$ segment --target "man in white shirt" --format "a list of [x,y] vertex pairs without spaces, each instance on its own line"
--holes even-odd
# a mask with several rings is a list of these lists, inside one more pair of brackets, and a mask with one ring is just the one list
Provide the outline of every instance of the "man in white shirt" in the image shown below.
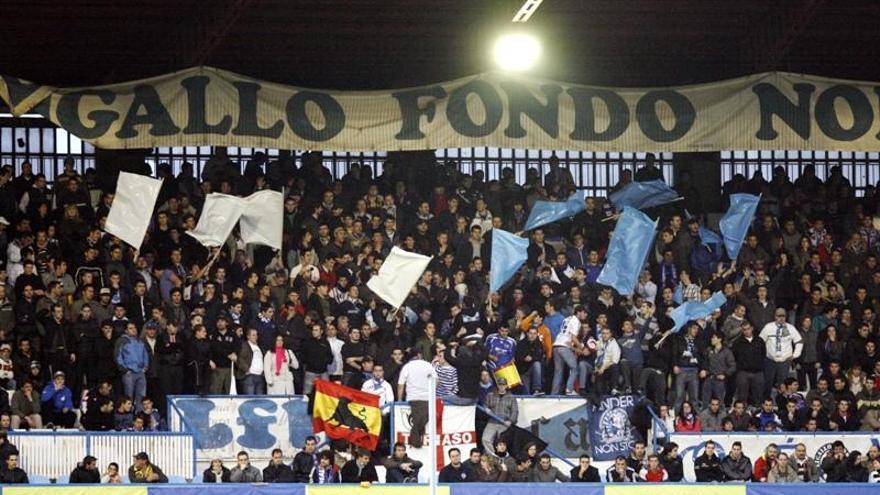
[[606,327],[602,328],[599,342],[597,342],[595,365],[595,386],[596,394],[600,397],[606,395],[619,393],[616,389],[619,376],[619,364],[621,352],[620,348],[616,341],[612,336],[610,328]]
[[578,339],[582,323],[587,320],[587,310],[581,305],[575,307],[573,316],[566,317],[553,343],[553,352],[554,374],[551,391],[551,395],[558,395],[561,391],[563,372],[567,366],[569,374],[565,390],[565,395],[576,395],[573,389],[578,375],[578,364],[575,350],[581,346]]
[[398,382],[398,398],[409,402],[411,410],[411,428],[409,440],[409,445],[415,448],[421,448],[423,444],[423,437],[425,433],[425,427],[428,421],[429,377],[434,374],[434,369],[431,364],[424,360],[421,353],[418,349],[412,349],[410,353],[410,360],[401,370]]
[[[366,380],[360,390],[379,396],[379,407],[382,408],[387,404],[393,403],[394,399],[393,387],[384,378],[384,366],[380,363],[376,363],[373,367],[372,377]],[[383,416],[388,414],[388,410],[382,410]]]
[[335,325],[329,324],[326,329],[326,338],[330,345],[331,352],[333,356],[333,361],[328,367],[328,374],[331,381],[341,380],[343,373],[343,367],[342,348],[345,342],[337,337],[338,331]]
[[775,317],[774,321],[767,323],[762,329],[759,335],[764,341],[766,347],[764,397],[770,396],[771,392],[788,378],[792,368],[792,362],[801,356],[803,348],[802,337],[795,327],[786,321],[786,310],[781,307],[777,307],[774,313]]
[[242,345],[235,363],[235,376],[240,382],[242,395],[265,395],[265,384],[263,380],[264,364],[263,354],[258,344],[258,334],[257,330],[252,328],[247,330],[247,339]]

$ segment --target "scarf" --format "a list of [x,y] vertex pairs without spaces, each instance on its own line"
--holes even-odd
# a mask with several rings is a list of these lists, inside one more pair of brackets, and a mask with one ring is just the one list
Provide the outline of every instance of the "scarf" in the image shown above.
[[287,360],[287,353],[285,347],[278,348],[277,346],[275,349],[275,375],[279,376],[282,368]]

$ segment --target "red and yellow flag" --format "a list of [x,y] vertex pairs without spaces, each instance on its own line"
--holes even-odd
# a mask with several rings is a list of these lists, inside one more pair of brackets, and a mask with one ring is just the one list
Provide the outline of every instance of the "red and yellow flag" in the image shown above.
[[372,451],[377,447],[382,421],[382,417],[379,405],[379,396],[323,380],[315,380],[315,400],[313,410],[313,432],[325,432],[330,439],[342,439]]

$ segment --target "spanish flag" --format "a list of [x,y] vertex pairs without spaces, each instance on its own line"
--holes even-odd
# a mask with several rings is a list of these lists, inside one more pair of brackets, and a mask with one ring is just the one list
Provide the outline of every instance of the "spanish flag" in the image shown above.
[[323,380],[315,380],[315,395],[313,413],[313,432],[325,432],[330,439],[343,439],[372,451],[377,447],[382,421],[378,396]]
[[521,379],[518,371],[514,363],[512,362],[497,369],[494,372],[495,379],[504,378],[507,382],[508,387],[512,389],[517,386],[521,385]]

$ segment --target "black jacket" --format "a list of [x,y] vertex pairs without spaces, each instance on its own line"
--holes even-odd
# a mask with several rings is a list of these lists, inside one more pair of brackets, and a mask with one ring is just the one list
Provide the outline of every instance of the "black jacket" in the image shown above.
[[673,482],[681,481],[684,477],[682,460],[680,456],[676,456],[675,458],[670,458],[666,456],[662,456],[661,464],[667,472],[668,476],[668,481]]
[[29,482],[26,472],[20,468],[16,468],[10,471],[4,467],[3,469],[0,469],[0,484],[28,484]]
[[482,367],[482,362],[486,359],[487,355],[485,348],[480,342],[472,346],[460,346],[455,356],[448,356],[448,360],[457,370],[459,392],[458,393],[459,397],[474,399],[479,398],[479,378]]
[[[536,339],[533,341],[529,341],[527,337],[517,342],[515,353],[515,360],[519,373],[525,373],[531,364],[536,362],[541,363],[544,359],[544,348],[540,339]],[[527,356],[531,356],[532,360],[528,362],[524,361]]]
[[100,484],[100,473],[97,469],[91,470],[87,470],[80,464],[70,473],[69,483],[74,484],[78,483],[87,484]]
[[450,464],[443,467],[439,473],[438,480],[441,483],[449,483],[470,482],[475,481],[474,475],[470,469],[463,462],[458,468],[454,467]]
[[305,371],[321,374],[327,372],[327,366],[333,362],[333,357],[329,342],[324,338],[317,339],[310,337],[303,341],[302,354],[305,366]]
[[601,482],[600,476],[598,470],[593,466],[589,466],[587,470],[582,477],[580,474],[580,470],[579,466],[573,467],[570,472],[570,482]]
[[370,463],[359,470],[356,459],[353,459],[345,463],[340,472],[342,483],[358,483],[367,481],[373,483],[378,482],[378,475],[374,466]]
[[268,483],[289,483],[294,482],[294,472],[290,467],[282,463],[282,464],[276,466],[270,462],[263,470],[263,482]]
[[292,462],[291,466],[293,473],[294,482],[301,483],[309,483],[309,478],[311,473],[315,466],[315,455],[302,452],[297,453]]
[[830,454],[824,458],[821,464],[821,469],[825,474],[826,478],[826,482],[848,482],[848,475],[846,461],[845,457],[839,460],[834,457],[833,454]]
[[709,457],[704,453],[695,459],[694,464],[694,470],[697,482],[720,482],[724,481],[724,476],[721,467],[721,459],[716,455]]
[[762,338],[755,335],[750,343],[743,335],[733,344],[732,349],[735,359],[738,371],[755,372],[763,372],[766,352],[765,343]]
[[[217,483],[216,475],[210,467],[203,472],[202,483]],[[221,482],[226,483],[230,482],[230,475],[231,471],[225,467],[222,467]]]

